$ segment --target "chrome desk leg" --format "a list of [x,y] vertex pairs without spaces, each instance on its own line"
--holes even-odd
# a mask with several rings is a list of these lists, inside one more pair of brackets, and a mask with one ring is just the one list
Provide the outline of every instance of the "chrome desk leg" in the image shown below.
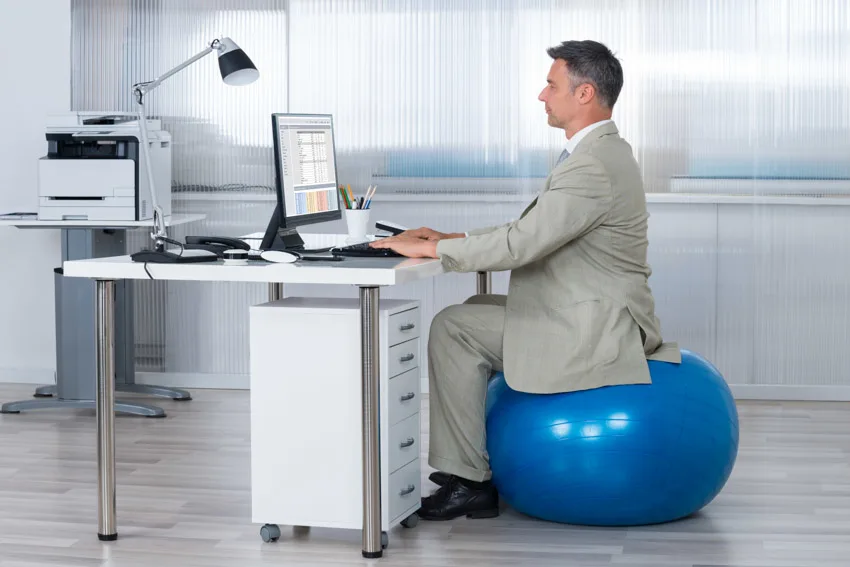
[[381,535],[381,504],[379,426],[379,308],[379,287],[360,287],[361,348],[362,352],[362,425],[363,443],[362,447],[363,463],[363,510],[362,555],[366,558],[378,558],[382,556]]
[[492,293],[492,276],[490,272],[477,272],[477,294],[488,294]]
[[114,322],[115,282],[110,280],[97,280],[96,285],[96,328],[97,360],[96,411],[98,450],[98,538],[102,541],[112,541],[117,539],[116,507],[114,408],[115,375]]
[[275,301],[283,298],[284,292],[283,283],[269,283],[269,301]]

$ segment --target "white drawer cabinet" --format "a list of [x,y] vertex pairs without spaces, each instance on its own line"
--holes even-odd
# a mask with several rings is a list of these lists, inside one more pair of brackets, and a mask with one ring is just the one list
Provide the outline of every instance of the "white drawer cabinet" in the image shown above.
[[396,345],[421,336],[420,329],[421,322],[418,309],[411,309],[395,313],[389,316],[388,323],[388,345]]
[[421,402],[420,398],[421,394],[420,389],[420,373],[418,367],[393,377],[389,384],[389,412],[390,424],[393,425],[419,412]]
[[419,352],[419,338],[414,338],[403,343],[391,346],[388,351],[389,361],[388,369],[390,376],[396,376],[412,369],[420,367]]
[[[250,359],[252,518],[255,523],[355,529],[362,530],[362,403],[359,301],[339,298],[289,298],[250,307]],[[379,309],[381,517],[384,532],[418,511],[421,496],[420,427],[421,316],[416,301],[381,300]]]

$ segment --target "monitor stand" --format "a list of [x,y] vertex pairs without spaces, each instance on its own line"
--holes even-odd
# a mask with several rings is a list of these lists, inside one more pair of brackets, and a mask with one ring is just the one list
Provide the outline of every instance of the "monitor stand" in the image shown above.
[[296,228],[279,228],[272,244],[272,249],[277,250],[303,250],[305,246],[305,242],[299,234]]
[[281,207],[278,205],[273,213],[263,237],[259,249],[262,251],[268,250],[289,251],[304,253],[323,253],[331,250],[333,246],[315,249],[307,249],[305,242],[295,227],[287,227],[281,220]]
[[299,251],[304,251],[305,243],[295,227],[286,227],[282,221],[280,205],[277,205],[271,217],[260,246],[260,250]]

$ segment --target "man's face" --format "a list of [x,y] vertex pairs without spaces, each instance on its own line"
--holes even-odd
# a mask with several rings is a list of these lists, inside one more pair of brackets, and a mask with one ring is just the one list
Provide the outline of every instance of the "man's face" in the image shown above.
[[575,93],[571,92],[570,80],[567,75],[567,66],[565,60],[557,59],[552,62],[547,78],[547,84],[537,98],[544,103],[549,125],[558,128],[565,128],[575,117],[580,106],[580,96],[581,90],[577,89]]

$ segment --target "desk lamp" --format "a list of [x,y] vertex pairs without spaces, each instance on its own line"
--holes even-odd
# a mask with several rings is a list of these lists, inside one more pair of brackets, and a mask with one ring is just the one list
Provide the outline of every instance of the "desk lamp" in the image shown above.
[[[130,256],[134,261],[158,263],[176,263],[214,261],[218,259],[217,254],[201,250],[185,250],[179,242],[168,238],[162,211],[158,204],[157,195],[149,153],[146,117],[144,102],[144,96],[156,88],[165,80],[214,51],[217,52],[219,67],[224,83],[233,86],[243,86],[253,83],[260,75],[252,61],[239,46],[228,37],[212,40],[207,48],[152,81],[134,84],[133,91],[137,104],[142,142],[142,155],[145,163],[152,201],[154,230],[151,234],[154,244],[154,250],[143,250]],[[165,243],[170,243],[182,248],[177,253],[165,250]]]

